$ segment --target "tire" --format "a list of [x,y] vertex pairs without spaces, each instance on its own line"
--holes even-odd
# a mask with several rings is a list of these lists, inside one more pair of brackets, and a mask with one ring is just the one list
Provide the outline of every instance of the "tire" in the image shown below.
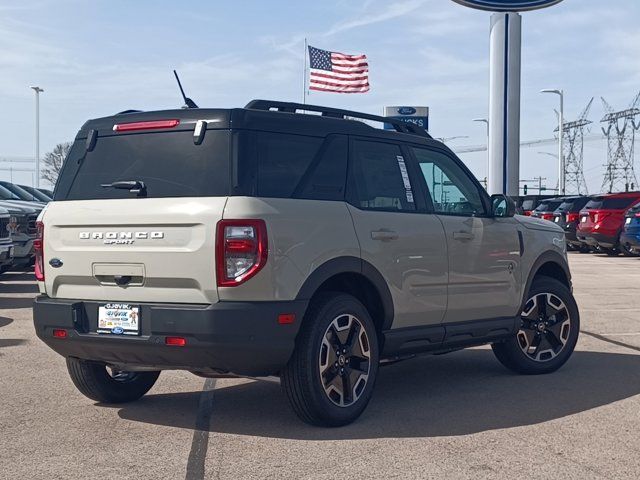
[[591,253],[592,249],[587,245],[586,244],[582,244],[579,248],[579,252],[584,254],[589,253]]
[[138,400],[152,388],[159,376],[160,371],[140,372],[107,371],[106,364],[69,357],[66,361],[69,374],[77,389],[85,396],[95,401],[103,403],[124,403]]
[[[281,385],[295,413],[305,422],[315,426],[334,427],[346,425],[358,418],[366,407],[372,395],[379,366],[379,349],[376,328],[366,308],[352,296],[334,292],[320,293],[312,300],[297,339],[294,353],[281,374]],[[337,354],[335,349],[340,349],[341,353]]]
[[601,252],[606,254],[606,255],[614,257],[615,256],[619,256],[619,250],[615,248],[610,249],[606,248],[603,248],[602,247]]
[[639,255],[633,251],[626,245],[620,244],[619,251],[626,257],[638,257]]
[[[521,314],[522,320],[521,328],[515,336],[505,342],[493,344],[492,349],[499,361],[507,368],[517,373],[530,375],[552,373],[565,364],[572,354],[578,339],[580,327],[579,311],[573,295],[567,287],[556,279],[538,275],[533,281]],[[545,301],[543,309],[539,306]],[[541,321],[539,314],[544,317]]]

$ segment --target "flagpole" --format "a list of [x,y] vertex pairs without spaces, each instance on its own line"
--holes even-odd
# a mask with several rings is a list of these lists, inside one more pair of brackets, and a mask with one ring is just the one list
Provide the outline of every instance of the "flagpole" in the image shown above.
[[306,98],[307,90],[306,85],[307,79],[306,81],[307,73],[307,60],[308,50],[307,39],[305,36],[304,43],[304,52],[303,59],[304,57],[303,79],[303,104],[306,104]]

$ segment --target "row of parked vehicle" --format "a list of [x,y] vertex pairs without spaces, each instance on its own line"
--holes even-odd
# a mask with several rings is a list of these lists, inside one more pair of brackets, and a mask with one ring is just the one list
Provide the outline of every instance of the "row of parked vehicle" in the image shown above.
[[554,197],[542,196],[531,196],[520,198],[519,206],[523,214],[541,218],[555,223],[564,229],[567,243],[569,249],[584,252],[596,251],[615,256],[621,253],[626,256],[640,256],[640,192],[625,192],[587,196]]
[[14,268],[18,269],[27,267],[33,264],[35,258],[34,243],[37,233],[36,221],[39,214],[44,207],[53,197],[53,193],[45,189],[37,189],[29,186],[19,185],[4,181],[0,181],[0,274]]

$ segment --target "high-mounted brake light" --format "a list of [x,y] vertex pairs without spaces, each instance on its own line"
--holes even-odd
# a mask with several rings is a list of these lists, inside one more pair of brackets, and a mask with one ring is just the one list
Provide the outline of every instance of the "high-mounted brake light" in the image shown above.
[[141,130],[159,129],[172,128],[176,127],[181,122],[177,119],[170,119],[168,120],[158,120],[135,122],[126,123],[118,124],[114,124],[113,131],[119,132],[123,132]]
[[216,234],[216,270],[218,286],[238,286],[254,276],[263,268],[267,261],[268,247],[266,224],[263,220],[249,219],[251,220],[222,220],[218,222]]
[[45,281],[44,266],[44,226],[43,222],[37,221],[36,226],[37,232],[36,237],[33,242],[33,245],[35,253],[35,263],[34,270],[35,276],[37,281]]

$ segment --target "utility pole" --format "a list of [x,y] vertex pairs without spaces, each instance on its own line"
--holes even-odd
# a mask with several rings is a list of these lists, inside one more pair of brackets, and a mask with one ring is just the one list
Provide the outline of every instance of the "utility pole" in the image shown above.
[[563,117],[564,113],[564,94],[562,89],[545,89],[540,91],[543,93],[552,93],[558,95],[560,100],[560,105],[558,123],[559,123],[558,130],[558,188],[560,196],[565,194],[565,171],[563,149],[563,130],[564,121]]
[[39,105],[39,94],[45,91],[36,85],[29,87],[35,91],[35,100],[36,98],[35,106],[36,110],[35,123],[36,121],[35,135],[36,139],[35,144],[36,165],[35,174],[35,187],[39,189],[40,183],[40,145],[39,124],[40,126],[39,117],[40,112]]
[[472,122],[485,123],[486,125],[486,129],[487,151],[487,175],[485,178],[485,189],[489,188],[488,187],[488,182],[487,184],[489,174],[490,160],[490,152],[488,147],[489,139],[489,123],[488,119],[484,118],[477,118],[472,120],[474,121]]

